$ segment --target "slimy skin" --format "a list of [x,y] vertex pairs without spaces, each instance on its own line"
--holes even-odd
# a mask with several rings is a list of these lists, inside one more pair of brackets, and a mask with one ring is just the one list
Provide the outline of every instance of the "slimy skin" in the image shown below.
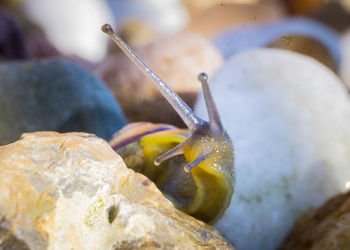
[[188,127],[187,131],[182,130],[163,124],[139,123],[128,125],[114,136],[109,144],[122,156],[129,167],[144,174],[152,180],[158,187],[174,204],[179,209],[199,219],[209,223],[213,223],[220,218],[230,203],[234,188],[234,173],[233,169],[234,163],[233,145],[222,124],[208,85],[208,76],[204,73],[199,74],[198,78],[201,83],[208,111],[209,121],[205,121],[195,115],[191,108],[154,73],[113,31],[110,25],[106,24],[102,27],[102,31],[108,34],[118,46],[143,73],[151,79],[154,84],[177,112]]

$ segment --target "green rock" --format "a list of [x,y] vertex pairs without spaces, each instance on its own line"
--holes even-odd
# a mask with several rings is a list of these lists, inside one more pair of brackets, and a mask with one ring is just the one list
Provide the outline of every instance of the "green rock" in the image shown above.
[[38,61],[19,62],[0,64],[0,145],[7,144],[17,140],[23,132],[40,131],[57,131],[61,132],[78,131],[93,133],[102,138],[109,140],[113,133],[122,127],[125,123],[124,115],[115,99],[103,82],[83,68],[74,63],[68,61],[56,59]]

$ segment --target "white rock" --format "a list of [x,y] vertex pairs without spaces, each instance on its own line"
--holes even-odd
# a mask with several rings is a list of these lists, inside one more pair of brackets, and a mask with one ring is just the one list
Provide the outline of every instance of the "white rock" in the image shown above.
[[342,56],[343,56],[341,64],[339,73],[341,78],[344,82],[348,89],[350,89],[350,28],[348,31],[344,33],[341,40],[341,44]]
[[[310,58],[296,53],[274,49],[258,49],[238,54],[230,59],[211,79],[211,88],[224,124],[233,141],[235,149],[236,189],[230,206],[222,218],[215,226],[229,241],[234,243],[238,250],[271,249],[278,247],[295,220],[304,212],[323,203],[331,196],[346,189],[350,182],[350,100],[345,88],[338,78],[324,66]],[[196,111],[201,117],[207,114],[202,96],[196,106]]]
[[102,59],[105,55],[109,39],[100,29],[103,24],[108,23],[114,26],[114,22],[112,14],[105,0],[25,0],[25,9],[29,16],[43,28],[49,39],[58,49],[67,54],[73,54],[92,61],[97,61]]
[[181,2],[181,0],[129,0],[128,1],[122,0],[106,0],[110,5],[119,26],[121,26],[127,22],[131,20],[137,20],[145,23],[149,25],[161,36],[173,34],[183,29],[187,24],[189,20],[189,14],[186,9]]

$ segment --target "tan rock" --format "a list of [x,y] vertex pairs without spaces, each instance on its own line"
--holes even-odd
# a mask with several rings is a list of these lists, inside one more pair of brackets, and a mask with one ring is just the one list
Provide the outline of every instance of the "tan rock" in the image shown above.
[[15,143],[0,147],[0,249],[121,249],[150,248],[216,248],[228,249],[233,248],[212,227],[178,211],[173,206],[147,178],[127,168],[120,157],[115,153],[105,141],[90,134],[82,133],[73,133],[61,134],[54,132],[38,132],[24,135]]
[[[227,29],[250,23],[255,24],[264,21],[269,21],[278,20],[284,17],[286,13],[285,12],[284,6],[281,1],[271,0],[273,1],[258,1],[254,4],[235,4],[222,2],[210,8],[193,14],[190,22],[186,29],[188,31],[197,33],[210,38],[214,37]],[[236,41],[229,41],[233,43]]]
[[[198,73],[205,72],[210,75],[216,71],[221,65],[223,61],[221,54],[208,40],[199,35],[191,33],[178,34],[178,35],[159,40],[153,43],[135,49],[136,54],[143,60],[176,92],[180,95],[189,106],[193,107],[197,95],[201,90],[201,85],[197,79]],[[133,121],[144,121],[169,123],[175,125],[182,125],[183,123],[177,114],[159,93],[159,92],[148,79],[127,57],[123,55],[119,58],[112,58],[99,68],[97,72],[105,81],[113,91],[128,118]]]
[[298,220],[280,248],[280,250],[297,249],[303,250],[304,249],[330,250],[343,249],[350,249],[350,192],[338,195],[332,198],[321,207],[314,211],[307,213]]
[[312,57],[335,72],[338,70],[337,63],[335,59],[325,45],[319,41],[311,37],[304,36],[300,35],[292,35],[288,36],[284,36],[273,42],[268,45],[268,47],[288,50],[306,55]]
[[229,4],[254,4],[262,2],[262,0],[182,0],[182,1],[191,13],[194,13],[199,12],[205,10],[214,6],[219,6],[217,5],[223,6]]

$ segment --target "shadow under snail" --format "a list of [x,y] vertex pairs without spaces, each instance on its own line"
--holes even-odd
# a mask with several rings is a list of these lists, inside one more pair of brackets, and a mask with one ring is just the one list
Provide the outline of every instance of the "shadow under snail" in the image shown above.
[[176,208],[199,219],[209,223],[213,223],[220,218],[230,203],[234,188],[234,178],[233,167],[234,159],[232,142],[223,127],[217,110],[208,86],[208,76],[204,73],[200,73],[198,78],[202,85],[204,95],[209,117],[208,122],[196,116],[189,106],[172,90],[133,52],[123,40],[115,34],[110,25],[106,24],[102,27],[102,31],[108,34],[118,46],[143,73],[151,79],[153,83],[176,111],[189,129],[179,129],[173,126],[165,124],[156,124],[144,122],[131,123],[116,133],[110,141],[111,146],[123,159],[128,167],[143,174],[153,181],[166,197],[173,202]]

